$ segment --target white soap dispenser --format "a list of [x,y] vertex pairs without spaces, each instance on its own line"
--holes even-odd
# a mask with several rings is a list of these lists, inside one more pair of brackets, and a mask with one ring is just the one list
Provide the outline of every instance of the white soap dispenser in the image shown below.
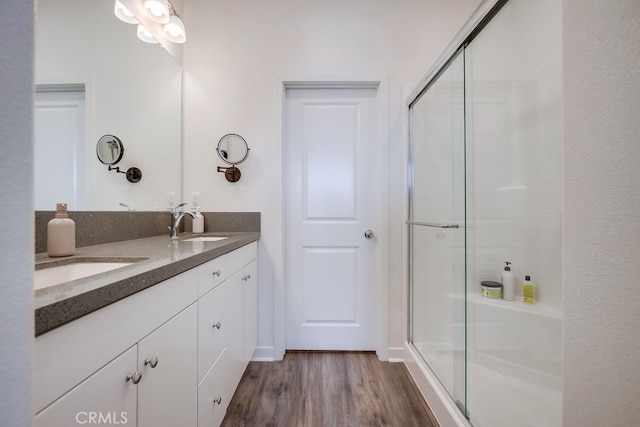
[[195,208],[195,212],[194,213],[195,217],[192,220],[192,232],[195,233],[203,233],[204,231],[204,218],[202,214],[200,212],[200,208]]
[[512,262],[506,261],[504,269],[501,275],[501,280],[503,287],[503,300],[514,301],[515,299],[515,279],[510,267],[511,263]]

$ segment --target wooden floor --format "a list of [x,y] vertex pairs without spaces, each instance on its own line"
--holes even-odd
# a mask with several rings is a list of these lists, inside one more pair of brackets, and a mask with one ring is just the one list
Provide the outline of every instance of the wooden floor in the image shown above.
[[426,427],[437,426],[428,407],[412,381],[403,363],[380,362],[373,352],[287,352],[282,362],[250,362],[229,406],[222,426],[325,427],[360,426],[391,426],[406,427],[415,426]]

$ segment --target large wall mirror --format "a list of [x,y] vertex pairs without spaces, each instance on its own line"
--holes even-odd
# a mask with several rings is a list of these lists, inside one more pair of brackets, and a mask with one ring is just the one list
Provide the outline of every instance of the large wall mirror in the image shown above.
[[[136,36],[136,26],[124,23],[114,16],[114,0],[38,0],[36,20],[36,47],[35,70],[36,89],[35,126],[35,210],[54,210],[57,202],[67,202],[70,211],[104,211],[123,210],[125,205],[135,210],[164,210],[168,207],[167,193],[175,193],[180,201],[181,179],[181,91],[182,67],[162,47],[141,42]],[[96,159],[95,144],[105,134],[116,135],[128,149],[120,165],[125,169],[135,165],[144,171],[144,179],[133,184],[110,172]]]

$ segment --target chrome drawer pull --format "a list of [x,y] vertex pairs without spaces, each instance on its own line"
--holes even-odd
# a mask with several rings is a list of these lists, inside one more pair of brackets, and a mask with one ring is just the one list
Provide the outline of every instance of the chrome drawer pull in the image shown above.
[[145,366],[149,365],[151,368],[155,368],[157,366],[158,362],[158,357],[156,356],[151,357],[153,358],[147,359],[143,362]]
[[137,371],[132,374],[128,374],[126,378],[127,383],[129,381],[130,381],[134,384],[138,384],[141,381],[142,377],[142,373],[141,371]]

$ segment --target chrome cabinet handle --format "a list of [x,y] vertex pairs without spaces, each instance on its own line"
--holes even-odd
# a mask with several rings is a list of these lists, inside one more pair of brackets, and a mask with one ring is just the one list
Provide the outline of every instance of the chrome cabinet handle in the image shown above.
[[216,404],[220,405],[222,401],[222,399],[219,395],[219,397],[217,397],[213,399],[213,403]]
[[149,365],[151,368],[155,368],[158,364],[158,357],[156,356],[154,356],[150,358],[145,360],[144,363],[145,366]]
[[369,229],[364,232],[364,237],[368,239],[370,239],[374,237],[374,232],[371,230]]
[[141,381],[142,377],[142,372],[138,370],[132,374],[131,373],[127,375],[126,380],[127,382],[130,381],[134,384],[138,384]]
[[215,270],[217,271],[213,271],[212,275],[220,277],[221,275],[221,270],[219,269]]
[[243,277],[242,278],[243,281],[249,281],[247,280],[251,279],[251,275],[249,274]]
[[213,324],[213,328],[218,329],[218,331],[221,327],[221,322],[218,321],[217,323]]

